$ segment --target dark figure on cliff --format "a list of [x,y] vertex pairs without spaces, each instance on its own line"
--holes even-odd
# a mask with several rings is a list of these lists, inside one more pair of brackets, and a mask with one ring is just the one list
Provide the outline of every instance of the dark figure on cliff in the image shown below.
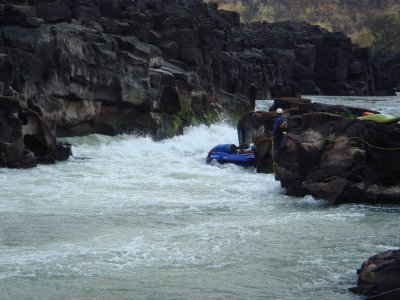
[[253,80],[250,85],[248,91],[248,95],[251,105],[251,111],[254,111],[255,109],[255,103],[257,95],[257,85]]
[[283,111],[280,107],[276,110],[277,116],[275,120],[273,129],[272,133],[274,138],[275,153],[274,154],[278,152],[280,148],[283,139],[287,134],[287,120],[283,115]]

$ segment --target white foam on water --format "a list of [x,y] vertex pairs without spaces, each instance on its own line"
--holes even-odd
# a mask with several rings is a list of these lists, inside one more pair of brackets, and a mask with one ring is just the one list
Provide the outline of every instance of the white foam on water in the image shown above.
[[394,116],[400,115],[400,95],[394,96],[363,96],[361,97],[353,96],[305,96],[302,98],[310,99],[314,102],[318,102],[326,104],[333,104],[350,106],[372,110],[374,110],[383,113],[390,114]]
[[[383,113],[390,114],[394,116],[400,116],[400,92],[395,96],[329,96],[303,95],[302,98],[309,99],[313,102],[317,102],[325,104],[345,105],[360,108],[364,108],[370,110],[374,110]],[[269,111],[269,109],[273,104],[274,101],[270,99],[261,99],[256,101],[256,111]]]
[[[232,165],[206,164],[205,159],[209,150],[217,144],[228,143],[237,144],[236,127],[224,122],[210,126],[188,127],[183,135],[156,143],[151,138],[129,135],[110,137],[99,135],[68,138],[73,145],[74,159],[51,166],[42,166],[29,170],[0,170],[2,193],[0,204],[0,291],[2,295],[26,298],[33,294],[38,298],[62,298],[72,290],[75,298],[95,298],[100,287],[105,298],[129,299],[134,295],[145,295],[155,298],[183,298],[188,295],[198,299],[207,291],[209,298],[226,298],[232,293],[240,298],[275,297],[291,298],[306,293],[337,295],[333,283],[355,281],[355,270],[370,254],[399,244],[395,240],[398,209],[351,205],[338,207],[328,207],[325,202],[308,197],[298,199],[284,195],[284,191],[271,175],[255,173],[254,169]],[[354,278],[348,275],[354,270]]]

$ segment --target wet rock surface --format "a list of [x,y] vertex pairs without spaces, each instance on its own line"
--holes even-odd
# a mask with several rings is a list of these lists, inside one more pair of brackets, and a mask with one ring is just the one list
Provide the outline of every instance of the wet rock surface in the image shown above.
[[[45,119],[59,134],[76,135],[97,132],[110,134],[139,131],[162,138],[181,133],[182,127],[194,121],[206,122],[223,111],[243,115],[250,109],[250,103],[246,96],[249,83],[254,80],[258,85],[258,99],[301,94],[314,94],[359,95],[386,93],[392,87],[379,84],[387,74],[381,70],[381,61],[373,63],[368,50],[356,48],[344,34],[327,32],[319,27],[300,23],[285,22],[276,24],[261,23],[242,26],[237,13],[220,10],[199,0],[138,1],[116,0],[101,0],[81,1],[63,0],[13,1],[1,0],[0,5],[0,81],[7,82],[27,99],[34,98]],[[396,67],[390,75],[396,79]]]
[[[399,123],[387,124],[359,120],[356,116],[360,116],[360,109],[350,107],[315,104],[305,99],[277,99],[275,104],[286,108],[289,129],[289,133],[283,141],[280,149],[274,149],[271,133],[275,117],[275,113],[256,113],[245,117],[239,122],[238,129],[240,143],[256,142],[256,160],[258,171],[275,173],[276,178],[286,190],[287,194],[300,197],[308,194],[320,199],[325,199],[331,204],[354,203],[387,204],[400,204],[400,186],[398,182],[400,175],[400,165],[398,159],[400,152],[400,127]],[[274,151],[278,150],[275,156]]]
[[65,142],[58,141],[46,123],[39,114],[19,101],[20,97],[10,97],[0,96],[0,167],[15,168],[26,168],[35,167],[38,163],[49,164],[54,163],[58,160],[65,160],[72,155],[71,149],[71,145]]
[[349,289],[353,292],[365,296],[369,299],[392,300],[399,299],[400,295],[400,250],[390,250],[378,254],[371,257],[362,264],[361,268],[357,270],[358,278],[357,286]]

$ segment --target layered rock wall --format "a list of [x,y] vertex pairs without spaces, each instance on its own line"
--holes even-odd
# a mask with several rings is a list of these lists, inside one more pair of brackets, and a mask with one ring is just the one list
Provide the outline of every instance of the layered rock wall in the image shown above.
[[355,48],[345,35],[338,33],[330,33],[316,26],[298,23],[259,24],[241,25],[238,14],[217,9],[215,5],[208,5],[199,0],[139,1],[117,0],[61,0],[13,1],[1,0],[0,5],[0,81],[9,83],[26,99],[34,99],[43,112],[44,119],[61,134],[71,135],[95,132],[110,134],[136,131],[162,138],[179,133],[184,126],[195,120],[205,121],[223,109],[241,115],[249,109],[250,104],[246,96],[249,83],[254,80],[258,83],[258,98],[306,94],[366,95],[376,93],[383,73],[378,73],[379,63],[372,67],[369,51]]

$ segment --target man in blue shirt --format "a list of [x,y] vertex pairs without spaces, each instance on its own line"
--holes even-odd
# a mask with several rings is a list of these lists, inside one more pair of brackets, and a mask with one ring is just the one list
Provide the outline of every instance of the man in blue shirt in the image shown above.
[[283,137],[288,134],[287,133],[287,120],[283,115],[283,111],[280,107],[276,110],[277,116],[275,120],[273,130],[272,132],[274,139],[275,152],[277,152],[279,149],[282,142]]

